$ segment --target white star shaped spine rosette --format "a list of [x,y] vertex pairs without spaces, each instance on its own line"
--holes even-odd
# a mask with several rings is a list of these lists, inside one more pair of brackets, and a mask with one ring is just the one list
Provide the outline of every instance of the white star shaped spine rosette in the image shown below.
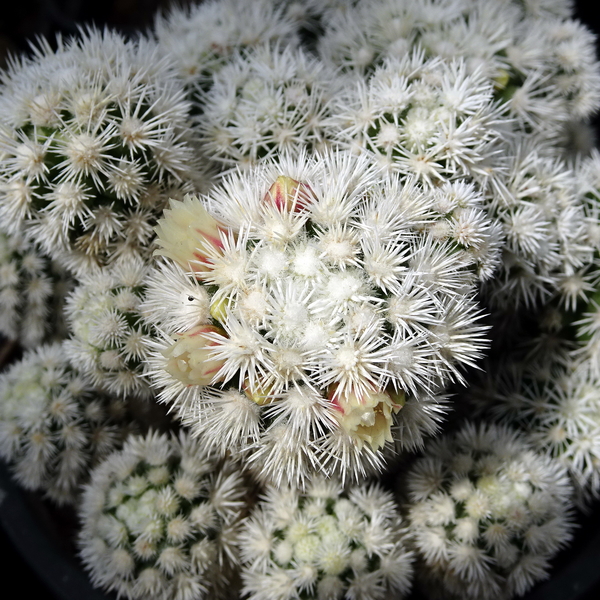
[[157,226],[159,251],[164,257],[149,280],[143,312],[159,333],[149,359],[151,376],[160,401],[168,403],[190,429],[217,451],[242,455],[262,480],[301,486],[315,471],[352,481],[383,468],[387,453],[419,447],[425,436],[436,431],[445,411],[444,385],[461,379],[460,366],[474,364],[487,344],[474,294],[476,283],[498,262],[496,231],[480,207],[482,200],[472,187],[459,181],[428,191],[412,180],[382,173],[365,158],[343,152],[267,161],[250,172],[231,172],[206,197],[173,201]]

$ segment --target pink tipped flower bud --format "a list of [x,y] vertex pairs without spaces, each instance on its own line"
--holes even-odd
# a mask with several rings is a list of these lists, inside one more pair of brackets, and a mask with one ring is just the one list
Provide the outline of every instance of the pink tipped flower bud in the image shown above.
[[356,442],[360,449],[366,441],[375,451],[384,446],[387,441],[392,442],[391,428],[393,423],[393,414],[397,414],[406,402],[403,392],[374,390],[363,394],[356,394],[352,391],[344,395],[335,393],[337,386],[331,386],[328,396],[332,403],[338,410],[336,414],[340,425]]
[[297,181],[289,177],[281,175],[276,180],[271,186],[264,198],[264,202],[272,204],[281,211],[298,212],[306,208],[309,202],[309,194],[310,188],[305,184]]
[[209,334],[226,335],[225,331],[218,327],[210,325],[199,325],[181,334],[176,334],[178,338],[173,345],[169,347],[162,352],[167,361],[165,369],[174,377],[188,385],[210,385],[223,380],[217,375],[226,361],[216,360],[212,358],[212,349],[219,344]]
[[164,218],[160,219],[155,229],[158,236],[158,242],[161,247],[155,253],[170,258],[186,269],[190,269],[196,272],[205,272],[211,270],[210,254],[223,249],[223,243],[220,236],[220,232],[225,229],[208,213],[199,199],[190,195],[186,195],[183,201],[170,200],[170,208],[164,211]]

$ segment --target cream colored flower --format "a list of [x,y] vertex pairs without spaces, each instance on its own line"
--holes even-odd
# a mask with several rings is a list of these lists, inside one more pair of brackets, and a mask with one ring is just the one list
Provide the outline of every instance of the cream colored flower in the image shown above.
[[359,395],[352,392],[336,398],[334,392],[333,401],[340,410],[337,414],[340,425],[348,434],[352,436],[360,448],[366,442],[376,451],[384,446],[387,441],[392,442],[391,428],[393,423],[393,414],[397,414],[404,405],[405,401],[404,394],[384,391],[372,391],[374,392]]

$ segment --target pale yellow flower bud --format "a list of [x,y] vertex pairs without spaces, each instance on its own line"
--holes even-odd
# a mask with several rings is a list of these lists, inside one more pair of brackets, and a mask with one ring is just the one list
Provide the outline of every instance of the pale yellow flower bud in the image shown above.
[[501,91],[506,88],[510,81],[510,73],[505,69],[501,69],[493,80],[494,86],[495,91]]
[[158,242],[161,247],[154,253],[170,258],[186,269],[190,269],[196,272],[202,272],[211,271],[207,254],[213,249],[220,250],[224,247],[220,237],[220,231],[224,229],[207,211],[199,199],[188,194],[183,201],[170,200],[170,209],[165,209],[163,218],[159,220],[155,229],[158,236]]
[[177,334],[177,341],[161,353],[168,360],[165,368],[172,376],[188,385],[210,385],[222,380],[216,376],[225,361],[211,358],[211,349],[218,345],[216,341],[208,338],[206,334],[217,333],[225,336],[225,331],[219,327],[208,325],[199,325],[182,334]]
[[216,294],[211,300],[210,309],[210,314],[212,318],[219,322],[224,323],[226,319],[227,315],[227,310],[231,302],[230,298],[226,296]]
[[271,403],[275,398],[272,394],[273,386],[262,386],[259,384],[250,385],[250,381],[246,378],[243,385],[243,390],[248,398],[260,406],[262,406]]

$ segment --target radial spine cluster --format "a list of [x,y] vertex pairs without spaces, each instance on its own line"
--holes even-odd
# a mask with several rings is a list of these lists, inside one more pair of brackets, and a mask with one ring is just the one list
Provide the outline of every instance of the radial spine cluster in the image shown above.
[[492,157],[498,158],[501,137],[510,134],[511,126],[501,106],[494,102],[492,82],[479,71],[469,73],[466,62],[459,57],[451,61],[445,61],[438,57],[427,59],[423,51],[416,50],[397,58],[389,58],[367,79],[359,79],[334,98],[329,134],[347,148],[360,149],[385,168],[416,177],[432,186],[447,180],[462,177],[477,181],[484,187],[491,176],[496,176],[497,164],[491,167]]

